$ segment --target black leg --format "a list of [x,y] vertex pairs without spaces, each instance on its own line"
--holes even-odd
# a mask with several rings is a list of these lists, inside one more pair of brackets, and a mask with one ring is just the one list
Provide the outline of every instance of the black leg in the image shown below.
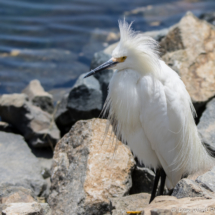
[[150,203],[154,200],[156,193],[157,189],[160,176],[160,169],[157,169],[156,172],[156,174],[154,182],[152,191],[151,196],[149,203]]
[[165,185],[166,175],[165,171],[164,171],[162,168],[160,172],[161,178],[161,182],[160,186],[159,195],[163,195]]

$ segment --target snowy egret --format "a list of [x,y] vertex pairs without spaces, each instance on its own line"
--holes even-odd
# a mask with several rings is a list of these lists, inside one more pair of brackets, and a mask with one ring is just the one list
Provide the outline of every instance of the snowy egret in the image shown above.
[[159,191],[162,196],[165,184],[168,189],[173,189],[183,175],[192,174],[201,170],[207,170],[215,164],[214,159],[202,143],[200,139],[193,115],[195,111],[188,93],[184,84],[177,73],[165,64],[158,56],[158,45],[155,40],[131,29],[131,25],[124,21],[119,23],[120,33],[120,40],[117,46],[112,53],[112,58],[108,61],[85,75],[87,77],[108,68],[113,67],[117,69],[110,82],[108,96],[105,105],[105,109],[108,114],[108,118],[113,127],[115,133],[119,139],[128,144],[132,151],[143,164],[147,167],[156,170],[156,175],[150,201],[151,202],[155,197],[159,179],[161,178],[160,190]]

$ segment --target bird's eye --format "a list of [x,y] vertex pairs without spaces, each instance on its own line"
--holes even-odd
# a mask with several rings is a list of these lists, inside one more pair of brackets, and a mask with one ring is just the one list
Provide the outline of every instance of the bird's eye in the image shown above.
[[125,55],[123,58],[122,56],[122,61],[126,61],[125,60],[127,57]]

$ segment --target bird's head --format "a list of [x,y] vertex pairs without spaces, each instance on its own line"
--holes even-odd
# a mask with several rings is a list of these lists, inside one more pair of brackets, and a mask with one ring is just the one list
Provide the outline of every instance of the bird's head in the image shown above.
[[159,65],[158,49],[158,45],[156,41],[149,37],[143,35],[142,33],[133,31],[131,28],[132,22],[130,25],[124,21],[123,22],[119,21],[120,36],[120,40],[118,44],[112,53],[112,58],[106,62],[94,69],[89,72],[85,75],[85,78],[103,70],[113,67],[119,71],[127,69],[131,69],[136,71],[143,75],[147,73],[154,72],[160,68]]

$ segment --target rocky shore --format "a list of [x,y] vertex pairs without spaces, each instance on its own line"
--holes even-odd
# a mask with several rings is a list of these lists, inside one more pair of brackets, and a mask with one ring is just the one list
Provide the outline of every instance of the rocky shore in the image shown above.
[[[129,148],[117,139],[110,129],[105,136],[106,119],[101,119],[100,113],[107,95],[108,84],[114,71],[108,70],[84,80],[82,74],[72,88],[45,92],[39,81],[34,79],[21,93],[1,95],[0,100],[0,173],[0,210],[3,215],[23,214],[32,215],[125,215],[127,211],[142,211],[142,214],[151,214],[155,215],[168,214],[214,214],[215,208],[215,167],[205,172],[199,172],[181,179],[175,187],[171,196],[159,196],[150,204],[148,203],[155,175],[153,171],[139,165]],[[203,143],[210,147],[215,147],[215,13],[202,14],[199,19],[189,12],[177,24],[169,28],[158,31],[145,33],[160,42],[161,58],[178,73],[185,84],[198,114],[196,121]],[[92,69],[109,59],[112,51],[117,44],[116,42],[104,50],[94,54],[91,64]]]

